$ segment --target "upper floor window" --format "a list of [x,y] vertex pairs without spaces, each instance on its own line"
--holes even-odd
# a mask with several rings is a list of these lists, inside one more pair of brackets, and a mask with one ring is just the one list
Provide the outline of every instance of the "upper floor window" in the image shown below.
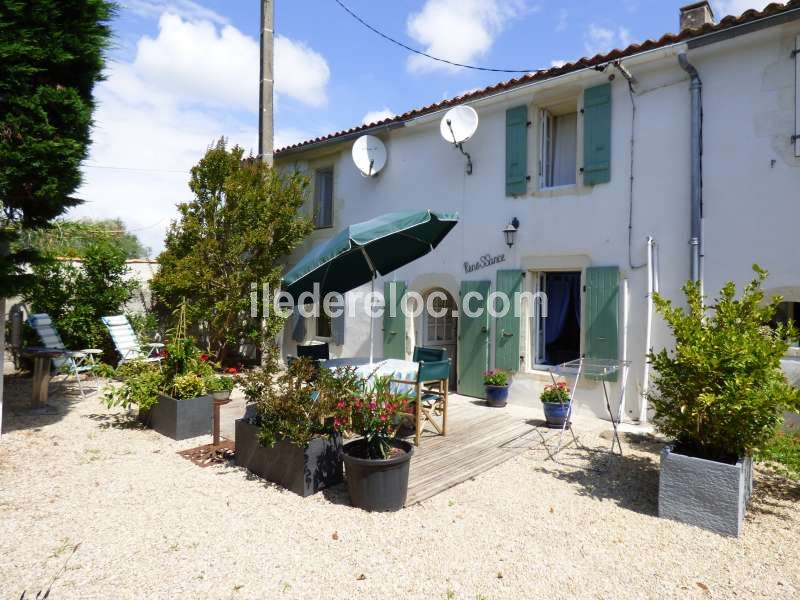
[[578,123],[577,112],[574,105],[563,111],[552,111],[547,109],[541,110],[540,188],[544,189],[565,186],[575,185],[577,180],[577,145]]
[[325,169],[316,171],[315,178],[314,195],[313,216],[315,228],[328,228],[333,226],[333,169]]

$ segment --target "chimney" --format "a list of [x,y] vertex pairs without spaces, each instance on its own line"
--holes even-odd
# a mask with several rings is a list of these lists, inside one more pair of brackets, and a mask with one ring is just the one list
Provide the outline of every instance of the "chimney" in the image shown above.
[[261,31],[260,60],[259,109],[259,158],[271,167],[273,163],[274,139],[273,108],[273,99],[274,77],[273,73],[274,57],[273,47],[274,35],[274,0],[261,0]]
[[680,8],[680,32],[690,29],[697,29],[709,24],[714,24],[715,20],[713,12],[709,3],[707,0],[703,0]]

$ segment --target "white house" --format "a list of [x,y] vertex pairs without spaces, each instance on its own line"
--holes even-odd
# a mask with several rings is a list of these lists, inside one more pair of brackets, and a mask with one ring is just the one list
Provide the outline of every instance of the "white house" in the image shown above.
[[[481,395],[481,372],[495,366],[516,371],[510,399],[532,401],[549,365],[582,355],[631,360],[624,407],[628,419],[645,420],[646,348],[669,346],[670,336],[657,316],[649,317],[649,290],[655,285],[666,297],[681,298],[681,285],[693,276],[702,277],[706,294],[714,295],[726,281],[747,282],[754,262],[769,270],[769,291],[785,296],[784,318],[800,318],[800,262],[795,256],[800,218],[800,0],[716,22],[706,1],[681,9],[681,32],[515,79],[389,119],[281,149],[275,154],[278,168],[307,171],[314,187],[309,207],[319,227],[292,260],[346,226],[390,211],[427,208],[460,214],[460,223],[435,251],[375,284],[427,294],[442,289],[457,316],[377,322],[376,354],[403,356],[413,344],[448,347],[457,369],[455,386],[466,395]],[[548,292],[550,317],[541,320],[534,305],[520,319],[486,319],[484,332],[459,339],[460,292],[467,290],[512,290],[518,284],[527,290]],[[369,320],[362,314],[342,321],[338,332],[325,317],[287,327],[283,342],[288,353],[299,340],[325,339],[336,356],[367,356]],[[481,119],[476,135],[464,145],[475,168],[467,175],[464,156],[441,138],[439,124],[445,111],[462,103],[474,107]],[[352,162],[352,142],[367,132],[382,139],[389,153],[386,167],[375,177],[363,177]],[[602,414],[601,394],[587,394],[584,407]],[[512,221],[519,224],[514,245],[507,246],[503,231]],[[349,293],[347,302],[358,301],[362,289]]]

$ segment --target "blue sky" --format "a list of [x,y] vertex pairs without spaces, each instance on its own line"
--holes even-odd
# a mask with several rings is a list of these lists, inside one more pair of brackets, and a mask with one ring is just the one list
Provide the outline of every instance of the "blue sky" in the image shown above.
[[[84,169],[84,185],[78,194],[87,201],[72,216],[121,217],[157,255],[176,203],[191,199],[186,183],[189,169],[217,137],[224,135],[249,151],[257,148],[259,0],[121,0],[119,14],[113,25],[115,37],[105,80],[96,90],[98,105],[93,149]],[[363,28],[331,0],[276,0],[276,143],[277,147],[434,102],[506,79],[512,75],[455,69],[413,56]],[[344,0],[348,6],[376,27],[411,46],[459,62],[499,68],[524,69],[546,68],[558,61],[568,61],[678,30],[678,8],[689,0],[413,0],[390,2]],[[764,0],[720,0],[713,3],[717,17],[767,5]]]

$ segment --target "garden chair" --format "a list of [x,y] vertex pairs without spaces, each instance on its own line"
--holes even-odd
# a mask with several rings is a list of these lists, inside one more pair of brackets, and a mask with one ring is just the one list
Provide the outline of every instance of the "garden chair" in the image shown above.
[[437,348],[421,346],[415,346],[412,361],[417,362],[425,361],[427,362],[448,360],[446,348]]
[[94,373],[95,357],[102,354],[102,350],[96,349],[86,349],[78,351],[71,351],[66,348],[58,332],[55,328],[49,316],[45,313],[32,314],[28,319],[29,325],[34,328],[42,342],[43,346],[47,348],[63,351],[63,355],[52,359],[52,364],[55,370],[74,376],[78,384],[81,397],[85,397],[84,391],[80,376],[83,372],[93,374],[97,385],[97,378]]
[[138,339],[126,315],[104,316],[100,318],[108,330],[117,351],[121,357],[118,362],[118,366],[127,362],[135,361],[156,362],[160,365],[162,358],[159,353],[165,344],[160,343],[148,343],[146,354],[142,349]]
[[[391,383],[414,386],[414,412],[413,416],[415,421],[415,445],[419,446],[420,438],[425,422],[429,422],[440,435],[446,435],[449,379],[451,364],[451,359],[436,361],[420,361],[416,381],[397,380],[393,379]],[[436,417],[440,418],[438,423]]]

